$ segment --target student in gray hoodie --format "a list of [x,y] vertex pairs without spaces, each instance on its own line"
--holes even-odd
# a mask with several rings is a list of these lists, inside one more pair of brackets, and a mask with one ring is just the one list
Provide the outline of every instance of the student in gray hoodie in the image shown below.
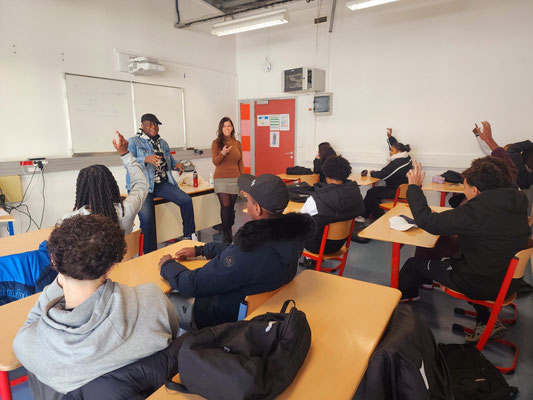
[[85,216],[75,216],[66,220],[52,232],[48,245],[53,265],[58,272],[58,278],[43,291],[13,343],[15,354],[25,368],[29,371],[30,385],[36,398],[47,398],[44,384],[57,392],[64,394],[76,389],[102,375],[166,348],[176,336],[178,331],[178,320],[175,310],[167,298],[155,284],[145,284],[131,287],[111,281],[106,277],[113,265],[121,260],[125,251],[124,231],[109,218],[101,215],[92,214]]

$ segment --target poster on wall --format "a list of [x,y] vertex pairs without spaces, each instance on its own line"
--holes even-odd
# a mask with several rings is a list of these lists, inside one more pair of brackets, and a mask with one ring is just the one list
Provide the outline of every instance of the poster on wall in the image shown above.
[[279,129],[282,131],[288,131],[290,128],[290,121],[289,114],[283,114],[279,115]]
[[273,131],[279,131],[280,129],[280,116],[278,115],[271,115],[269,116],[270,130]]
[[269,116],[267,115],[258,115],[257,118],[257,126],[269,126]]
[[277,132],[271,131],[270,134],[270,147],[279,147],[280,134]]

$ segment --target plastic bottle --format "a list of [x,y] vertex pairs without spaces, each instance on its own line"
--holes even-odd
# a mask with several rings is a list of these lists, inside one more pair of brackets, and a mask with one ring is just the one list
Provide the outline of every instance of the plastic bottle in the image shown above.
[[196,170],[194,170],[193,175],[193,187],[198,187],[198,175]]
[[214,184],[214,179],[213,172],[210,172],[209,179],[209,184],[212,185]]

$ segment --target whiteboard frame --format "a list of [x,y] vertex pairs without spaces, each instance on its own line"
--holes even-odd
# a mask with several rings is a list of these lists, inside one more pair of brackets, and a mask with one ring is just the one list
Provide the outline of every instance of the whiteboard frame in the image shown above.
[[182,148],[187,150],[187,136],[185,118],[185,89],[181,87],[168,85],[155,84],[130,80],[103,77],[65,72],[63,75],[64,89],[65,98],[67,115],[66,114],[68,132],[69,148],[71,157],[80,157],[109,154],[114,153],[113,151],[107,152],[81,152],[75,153],[73,147],[72,129],[71,128],[70,115],[68,105],[68,96],[66,76],[68,75],[73,76],[98,79],[112,81],[125,82],[130,84],[131,97],[133,106],[132,110],[133,126],[136,130],[136,116],[134,90],[133,84],[139,84],[151,86],[166,87],[166,88],[179,89],[182,91],[182,105],[183,137],[184,143]]

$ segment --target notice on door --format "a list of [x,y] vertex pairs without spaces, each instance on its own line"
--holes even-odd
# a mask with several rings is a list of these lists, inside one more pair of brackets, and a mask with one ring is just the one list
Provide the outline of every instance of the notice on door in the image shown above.
[[270,129],[272,131],[279,131],[280,129],[280,116],[278,115],[269,115],[269,119]]
[[257,118],[257,126],[269,126],[269,116],[267,115],[258,115]]
[[279,129],[282,131],[286,131],[290,130],[290,119],[289,114],[283,114],[279,115]]
[[277,147],[279,148],[280,135],[279,132],[275,132],[271,131],[270,134],[270,147]]

